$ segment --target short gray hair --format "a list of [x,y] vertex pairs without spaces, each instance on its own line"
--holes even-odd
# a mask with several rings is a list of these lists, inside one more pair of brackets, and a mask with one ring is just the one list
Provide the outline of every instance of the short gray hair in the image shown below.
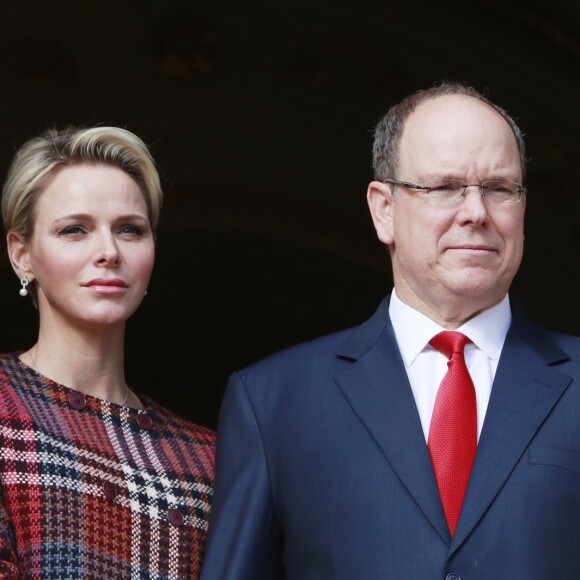
[[379,181],[397,177],[399,157],[399,145],[406,121],[412,112],[422,103],[428,100],[447,95],[464,95],[478,100],[487,104],[506,120],[514,135],[519,153],[521,168],[522,181],[524,181],[526,161],[523,134],[512,117],[502,108],[495,104],[473,87],[460,83],[443,82],[428,89],[417,92],[407,97],[391,108],[376,126],[374,134],[373,153],[373,166],[375,179]]

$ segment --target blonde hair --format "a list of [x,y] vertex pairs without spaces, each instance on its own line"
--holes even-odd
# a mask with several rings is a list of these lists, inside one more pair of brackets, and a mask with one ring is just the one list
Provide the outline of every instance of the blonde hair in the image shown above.
[[145,199],[152,228],[156,229],[163,196],[158,173],[153,159],[145,143],[130,131],[115,127],[92,127],[86,128],[68,127],[62,130],[51,129],[25,143],[18,149],[9,169],[2,193],[2,216],[6,231],[15,231],[27,239],[33,234],[34,218],[34,210],[37,198],[53,174],[61,167],[83,164],[103,164],[117,167],[132,177],[139,187]]

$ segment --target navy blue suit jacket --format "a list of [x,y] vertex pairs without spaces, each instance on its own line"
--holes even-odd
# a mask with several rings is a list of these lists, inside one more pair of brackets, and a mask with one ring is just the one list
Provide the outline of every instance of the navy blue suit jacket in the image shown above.
[[516,311],[501,355],[467,493],[454,538],[449,535],[414,399],[392,330],[385,300],[370,320],[360,326],[288,349],[232,376],[223,402],[218,433],[216,488],[202,580],[311,580],[444,579],[449,573],[463,580],[547,580],[580,578],[580,339],[540,329]]

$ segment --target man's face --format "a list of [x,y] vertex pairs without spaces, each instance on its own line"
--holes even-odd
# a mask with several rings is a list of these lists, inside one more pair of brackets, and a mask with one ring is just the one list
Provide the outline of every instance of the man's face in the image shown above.
[[[391,198],[390,235],[389,243],[397,293],[405,302],[441,323],[462,322],[481,311],[498,303],[506,294],[520,264],[523,251],[525,198],[516,204],[488,205],[475,187],[468,188],[462,202],[451,207],[438,205],[420,192],[398,187]],[[478,184],[490,180],[521,182],[521,167],[515,138],[507,122],[489,106],[473,98],[460,95],[449,95],[423,102],[407,119],[400,143],[398,175],[392,177],[422,185],[432,185],[442,178],[457,178],[468,184]]]

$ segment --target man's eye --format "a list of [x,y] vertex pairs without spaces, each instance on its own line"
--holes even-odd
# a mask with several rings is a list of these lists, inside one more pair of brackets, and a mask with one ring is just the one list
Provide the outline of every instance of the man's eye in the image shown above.
[[429,191],[432,192],[439,193],[437,192],[443,193],[451,191],[456,191],[460,189],[462,185],[457,182],[444,182],[437,185],[431,187]]
[[485,183],[485,188],[488,192],[492,192],[500,194],[512,194],[512,189],[509,184],[501,183]]

